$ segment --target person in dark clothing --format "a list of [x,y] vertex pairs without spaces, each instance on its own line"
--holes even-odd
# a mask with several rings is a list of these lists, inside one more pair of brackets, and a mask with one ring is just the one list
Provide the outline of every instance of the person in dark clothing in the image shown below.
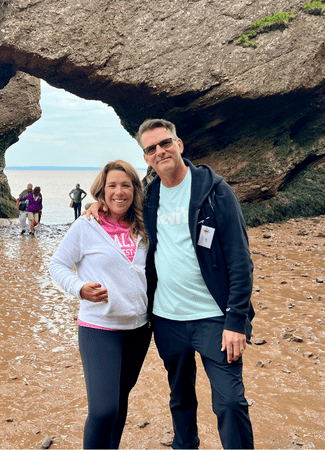
[[147,260],[148,297],[153,309],[154,336],[158,351],[168,372],[168,379],[171,391],[170,405],[175,433],[172,448],[177,449],[191,449],[199,447],[197,424],[197,401],[195,389],[196,368],[195,352],[199,353],[211,384],[213,410],[218,418],[218,429],[223,447],[229,449],[253,449],[253,433],[242,378],[242,356],[251,333],[251,322],[254,312],[251,301],[253,265],[250,255],[247,233],[239,202],[230,186],[207,165],[194,166],[182,156],[184,146],[182,140],[178,138],[174,124],[162,119],[148,119],[140,126],[137,139],[144,152],[144,159],[158,174],[147,187],[144,209],[144,220],[150,243]]
[[80,188],[80,184],[76,184],[76,187],[70,191],[69,196],[73,202],[73,206],[74,210],[75,220],[81,215],[81,209],[82,201],[87,195],[87,194],[84,190]]

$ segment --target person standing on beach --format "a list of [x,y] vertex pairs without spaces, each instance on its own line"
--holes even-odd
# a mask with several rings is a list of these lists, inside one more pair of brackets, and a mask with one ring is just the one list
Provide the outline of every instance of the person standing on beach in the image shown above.
[[32,192],[26,196],[18,199],[20,200],[18,201],[27,200],[28,200],[27,211],[31,229],[30,233],[33,237],[35,234],[35,227],[39,222],[39,213],[42,209],[43,208],[42,201],[41,188],[37,185]]
[[[80,188],[80,184],[76,184],[75,189],[72,189],[69,194],[70,198],[74,201],[73,208],[74,206],[75,221],[81,214],[81,207],[82,201],[87,195],[87,193]],[[83,198],[82,194],[84,194]]]
[[[109,163],[103,168],[91,187],[91,195],[106,207],[106,213],[100,213],[101,225],[92,218],[89,222],[84,216],[73,223],[51,260],[49,269],[51,275],[61,286],[64,290],[80,299],[80,308],[78,318],[79,347],[83,364],[88,400],[88,414],[84,431],[84,449],[118,449],[127,414],[129,393],[137,381],[151,338],[151,330],[149,322],[145,265],[148,246],[148,240],[143,221],[143,187],[136,171],[128,162],[117,160]],[[71,270],[76,266],[77,274]]]
[[[242,356],[250,339],[254,311],[250,300],[253,281],[253,264],[250,255],[247,233],[239,202],[229,185],[207,165],[194,166],[190,161],[182,157],[184,145],[176,133],[175,124],[162,119],[148,119],[140,127],[136,138],[144,153],[144,159],[158,174],[147,187],[144,205],[144,221],[149,240],[149,246],[146,268],[149,304],[153,304],[153,326],[156,345],[168,374],[170,389],[170,406],[174,430],[173,449],[198,449],[200,443],[197,424],[196,368],[195,353],[199,353],[211,385],[213,410],[218,419],[218,431],[224,449],[254,449],[253,432],[244,391],[242,375]],[[100,220],[98,213],[99,203],[94,203],[86,214]]]
[[32,184],[28,183],[27,188],[20,193],[16,203],[16,209],[19,210],[19,217],[21,228],[21,234],[24,234],[26,231],[26,220],[28,216],[27,210],[28,200],[26,200],[20,201],[20,198],[28,196],[32,191]]
[[157,348],[167,370],[170,389],[170,407],[173,421],[174,437],[172,449],[194,449],[199,447],[197,423],[197,399],[195,389],[196,369],[195,352],[199,352],[212,389],[212,407],[218,419],[218,429],[223,447],[227,449],[253,449],[253,435],[242,377],[242,355],[250,338],[252,320],[254,312],[251,302],[253,264],[250,255],[245,225],[239,202],[229,185],[207,165],[193,166],[190,161],[182,157],[184,146],[182,140],[177,137],[175,124],[162,119],[148,119],[140,127],[136,138],[144,152],[144,159],[158,174],[148,187],[144,208],[144,220],[150,243],[146,267],[149,301],[154,298],[153,314],[154,334]]

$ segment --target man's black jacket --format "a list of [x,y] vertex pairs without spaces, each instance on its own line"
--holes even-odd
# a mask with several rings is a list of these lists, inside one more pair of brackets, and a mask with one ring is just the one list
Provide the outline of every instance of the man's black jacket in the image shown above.
[[[251,330],[250,322],[254,316],[254,311],[250,300],[253,281],[253,265],[250,255],[248,241],[245,224],[239,203],[233,191],[228,184],[207,165],[194,166],[189,160],[184,159],[185,164],[190,168],[192,177],[191,196],[189,208],[189,227],[190,233],[203,278],[210,292],[225,316],[225,329],[246,334],[249,341]],[[160,177],[156,176],[146,189],[146,198],[144,204],[144,220],[150,242],[146,269],[147,273],[149,306],[152,310],[154,294],[157,283],[157,276],[154,263],[154,255],[157,243],[157,212],[159,205]],[[216,229],[210,249],[197,245],[202,224]]]

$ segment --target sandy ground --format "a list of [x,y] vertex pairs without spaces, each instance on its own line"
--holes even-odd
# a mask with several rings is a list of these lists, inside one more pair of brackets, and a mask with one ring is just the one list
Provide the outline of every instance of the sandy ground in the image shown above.
[[[244,377],[257,449],[314,448],[325,449],[325,216],[304,220],[291,220],[280,225],[272,224],[248,230],[252,254],[255,264],[253,302],[256,312],[253,334],[253,344],[244,353]],[[78,300],[62,292],[48,274],[49,260],[69,226],[40,226],[36,238],[21,236],[17,222],[0,221],[0,258],[1,264],[0,305],[0,400],[0,449],[38,449],[46,434],[53,438],[52,448],[71,449],[82,448],[83,427],[87,411],[87,405],[83,374],[77,344],[77,324]],[[121,444],[122,449],[159,449],[168,447],[173,436],[168,405],[169,395],[165,372],[153,341],[138,382],[131,394],[128,418]],[[199,358],[197,388],[199,400],[198,422],[202,449],[222,448],[216,429],[216,419],[211,410],[210,387]]]

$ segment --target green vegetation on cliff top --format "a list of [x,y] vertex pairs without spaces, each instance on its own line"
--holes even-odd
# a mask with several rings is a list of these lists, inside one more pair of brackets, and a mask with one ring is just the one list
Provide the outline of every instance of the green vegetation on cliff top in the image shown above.
[[287,27],[290,21],[294,18],[294,15],[295,14],[283,11],[273,14],[273,16],[266,16],[260,20],[251,25],[251,31],[246,36],[244,33],[236,43],[237,45],[241,45],[245,47],[251,47],[256,48],[258,43],[249,41],[251,39],[259,34],[268,32],[277,29],[282,29]]
[[325,5],[320,1],[314,1],[306,4],[303,8],[304,12],[315,15],[320,15],[324,14],[325,10]]

